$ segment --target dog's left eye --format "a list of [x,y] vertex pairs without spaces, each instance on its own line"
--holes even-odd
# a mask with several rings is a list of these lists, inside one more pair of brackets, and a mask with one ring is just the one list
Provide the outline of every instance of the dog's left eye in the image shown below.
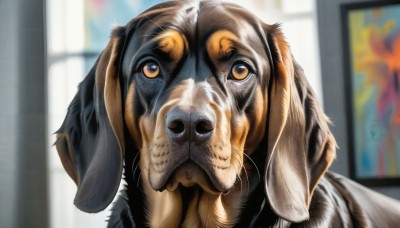
[[153,79],[151,78],[156,78],[160,73],[160,68],[156,63],[152,62],[147,62],[142,68],[142,73],[147,77]]
[[241,63],[234,64],[231,70],[231,75],[233,79],[238,80],[243,80],[247,78],[250,74],[250,70],[249,69],[245,64]]

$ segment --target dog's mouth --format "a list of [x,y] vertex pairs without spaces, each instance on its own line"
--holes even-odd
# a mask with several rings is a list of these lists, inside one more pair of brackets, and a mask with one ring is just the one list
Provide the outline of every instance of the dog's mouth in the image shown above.
[[185,188],[189,188],[198,187],[209,193],[214,194],[219,194],[229,192],[233,186],[236,181],[226,183],[215,175],[212,171],[207,172],[207,171],[194,162],[189,160],[180,165],[171,172],[170,171],[170,175],[164,175],[156,181],[157,183],[150,181],[152,183],[152,187],[156,190],[161,191],[167,190],[172,192],[182,187]]
[[168,179],[165,188],[169,191],[175,191],[180,185],[186,188],[190,188],[198,186],[204,190],[210,193],[215,193],[215,194],[220,192],[215,186],[215,185],[210,178],[203,169],[201,169],[198,165],[191,161],[187,161],[177,168]]

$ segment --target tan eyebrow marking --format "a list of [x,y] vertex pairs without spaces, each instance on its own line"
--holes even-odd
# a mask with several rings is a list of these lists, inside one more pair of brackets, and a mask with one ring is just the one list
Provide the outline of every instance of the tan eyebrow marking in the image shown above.
[[238,41],[239,39],[236,35],[229,31],[225,30],[221,30],[216,32],[211,35],[207,42],[207,50],[211,59],[219,59],[225,57],[231,53],[234,47],[234,43]]
[[180,32],[173,30],[167,30],[158,36],[159,41],[158,44],[158,48],[162,51],[167,54],[175,61],[177,61],[183,57],[184,53],[188,48],[188,43],[184,35],[183,36]]

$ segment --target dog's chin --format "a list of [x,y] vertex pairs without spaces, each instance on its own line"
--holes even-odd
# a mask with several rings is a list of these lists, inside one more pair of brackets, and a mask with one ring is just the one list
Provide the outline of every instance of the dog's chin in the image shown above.
[[153,189],[160,191],[167,190],[173,192],[181,188],[187,188],[198,187],[207,192],[213,194],[219,194],[223,193],[228,192],[232,189],[236,181],[224,182],[220,181],[215,175],[209,175],[199,166],[193,162],[189,161],[184,163],[178,167],[173,171],[169,177],[165,177],[164,181],[161,181],[156,184],[152,184]]

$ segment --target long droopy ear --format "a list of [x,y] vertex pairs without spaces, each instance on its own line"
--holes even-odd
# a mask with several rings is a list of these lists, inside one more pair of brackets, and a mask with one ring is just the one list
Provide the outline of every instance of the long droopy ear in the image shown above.
[[290,50],[281,33],[278,26],[270,26],[265,30],[269,37],[269,45],[272,49],[275,72],[272,76],[269,94],[270,109],[269,114],[268,139],[268,150],[265,173],[265,189],[270,205],[276,214],[286,220],[297,223],[309,219],[309,214],[308,210],[313,192],[319,181],[330,165],[336,154],[336,143],[328,127],[329,120],[324,114],[319,105],[312,89],[303,74],[302,70],[292,57]]
[[124,139],[121,92],[118,71],[118,67],[120,60],[120,51],[124,38],[115,32],[110,41],[97,62],[86,77],[81,83],[78,91],[70,105],[64,121],[57,133],[56,147],[64,168],[77,185],[78,189],[73,203],[80,209],[86,212],[92,213],[100,211],[107,207],[112,201],[118,189],[122,174],[125,143]]

